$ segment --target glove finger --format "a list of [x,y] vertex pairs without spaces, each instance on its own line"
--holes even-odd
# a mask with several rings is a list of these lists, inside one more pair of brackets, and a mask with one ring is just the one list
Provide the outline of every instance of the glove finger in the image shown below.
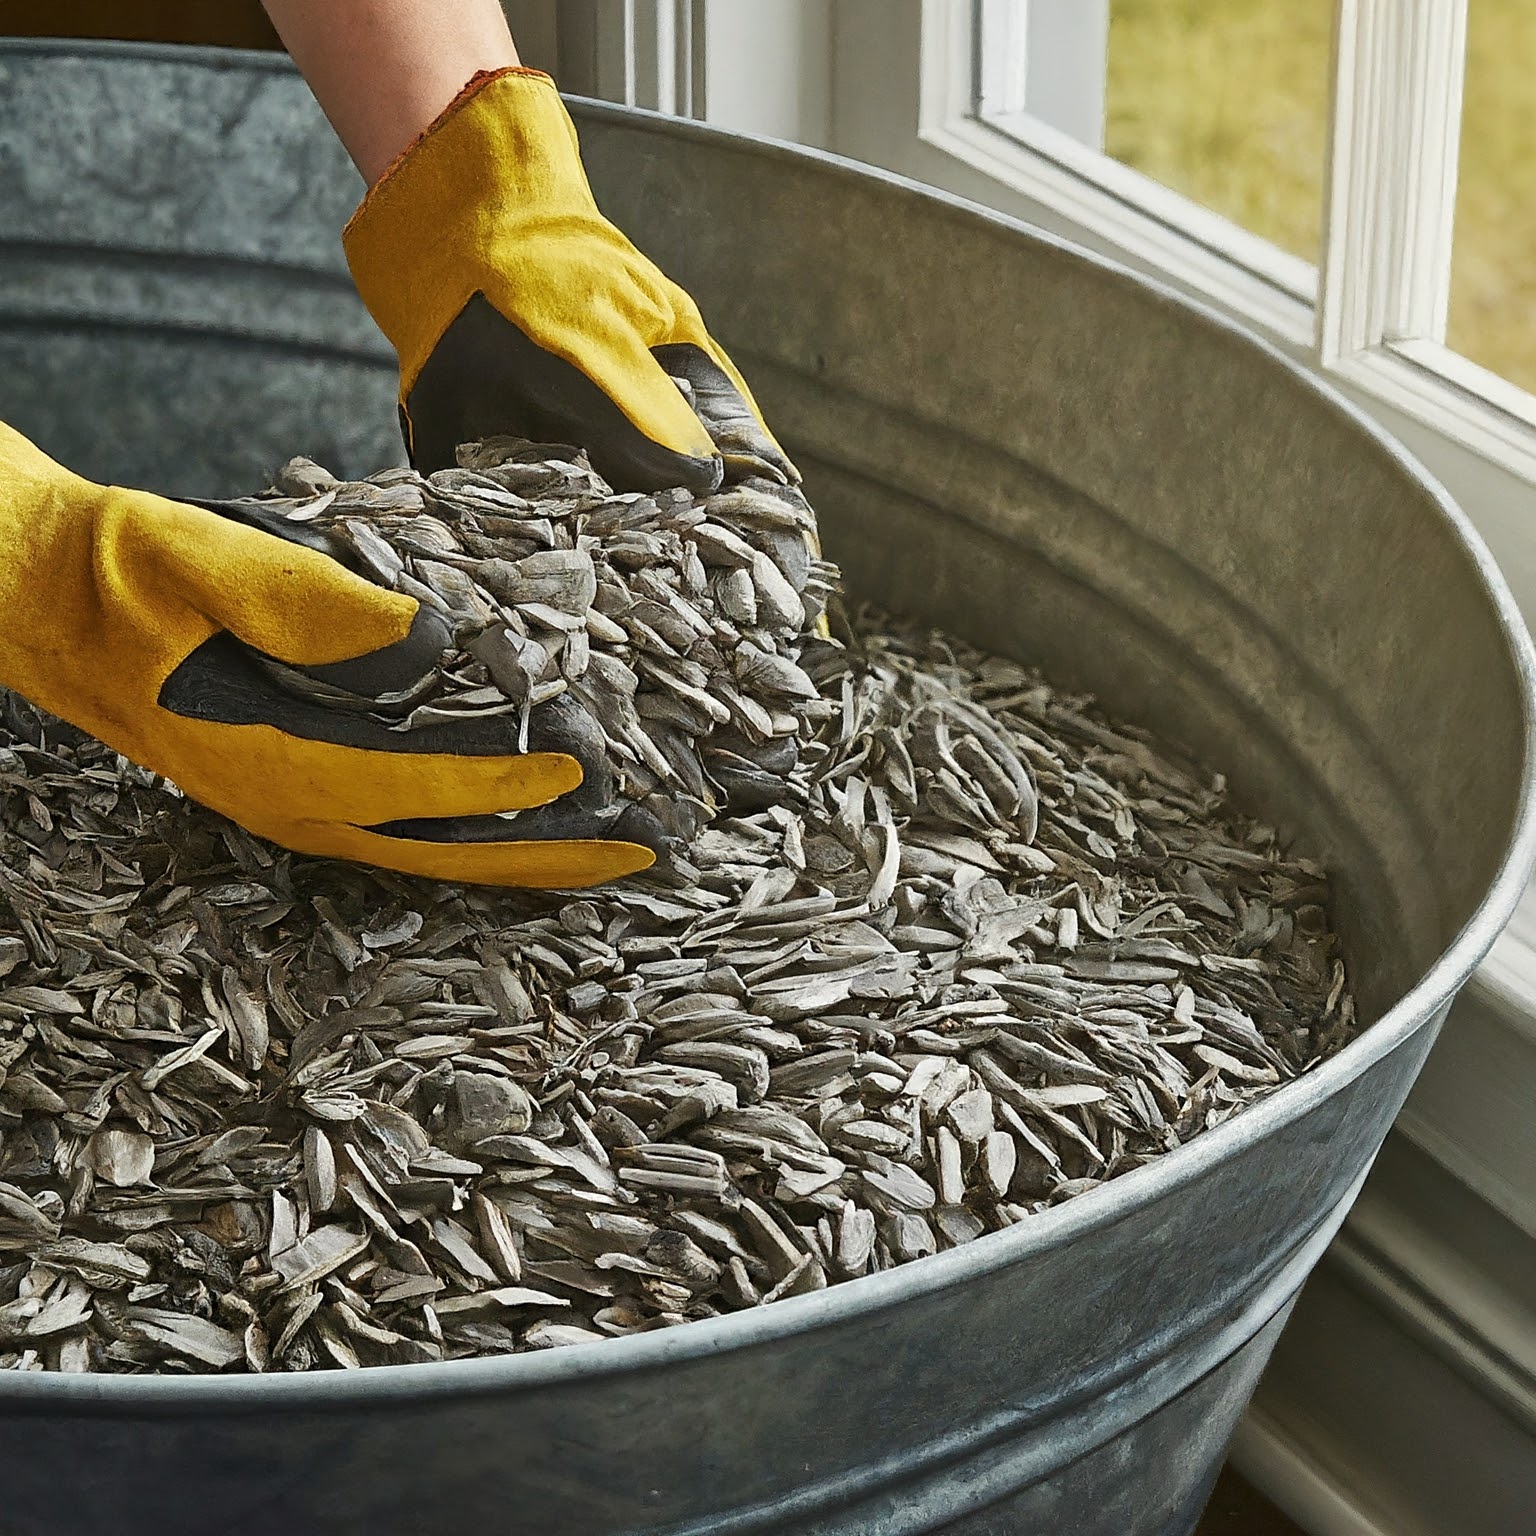
[[[461,728],[435,727],[430,737],[407,736],[369,714],[304,697],[277,682],[270,659],[221,630],[184,657],[162,684],[157,701],[161,707],[188,718],[223,724],[272,724],[293,736],[385,751],[410,749],[486,755],[512,751],[516,731],[494,718],[470,717]],[[423,605],[419,608],[404,639],[352,660],[294,669],[321,683],[362,699],[408,698],[430,675],[452,640],[451,626],[443,616]]]
[[594,841],[621,842],[644,846],[659,857],[672,857],[683,853],[682,842],[668,834],[658,819],[643,806],[630,803],[597,812],[574,804],[570,795],[546,805],[507,816],[462,817],[438,822],[419,818],[380,824],[366,829],[389,837],[448,843],[559,841]]
[[[428,676],[453,640],[453,625],[444,614],[420,604],[404,639],[345,661],[310,665],[303,670],[323,682],[356,695],[373,698],[405,692]],[[252,497],[220,501],[189,498],[187,503],[316,551],[378,588],[380,580],[363,565],[353,546],[330,530],[312,523],[291,520],[269,502]]]
[[[727,484],[757,478],[778,479],[813,521],[804,536],[806,549],[813,558],[821,557],[820,539],[810,510],[799,490],[802,476],[769,432],[745,382],[723,350],[700,328],[700,341],[668,344],[654,350],[659,360],[672,376],[685,379],[690,386],[694,407],[723,458]],[[829,633],[824,613],[816,618],[815,630],[825,638]]]
[[346,569],[327,555],[201,507],[138,493],[117,496],[98,515],[98,559],[108,578],[148,617],[161,617],[166,634],[184,632],[187,606],[202,614],[212,628],[227,630],[254,648],[290,664],[304,666],[348,661],[401,641],[409,634],[418,605],[414,599],[386,591]]
[[419,605],[406,635],[397,642],[344,661],[311,665],[302,669],[317,680],[356,695],[374,699],[407,692],[425,681],[454,642],[454,626],[448,616],[424,604]]
[[[294,752],[319,743],[389,755],[510,758],[526,752],[573,757],[582,771],[579,789],[571,788],[581,806],[597,812],[613,805],[614,779],[606,739],[590,710],[565,693],[530,710],[525,737],[521,713],[475,714],[418,725],[408,731],[393,727],[375,713],[299,695],[275,679],[267,661],[222,631],[199,646],[169,677],[158,695],[158,705],[179,716],[217,726],[270,726],[291,739]],[[351,663],[305,669],[305,677],[322,676],[328,680],[345,671],[355,675],[390,653],[386,650]],[[369,689],[359,689],[367,697],[378,696]]]
[[311,549],[328,557],[360,576],[366,577],[350,547],[329,531],[312,523],[291,520],[270,504],[254,497],[226,499],[210,499],[187,497],[184,504],[203,509],[234,522],[269,534],[286,542]]
[[201,727],[212,735],[200,743],[199,759],[212,758],[202,784],[184,780],[186,791],[253,829],[280,842],[288,841],[281,825],[266,826],[259,807],[221,803],[219,762],[242,757],[246,763],[245,781],[281,784],[284,804],[304,807],[303,819],[368,826],[412,818],[472,817],[544,805],[581,785],[582,765],[564,753],[531,752],[523,755],[481,756],[362,749],[315,741],[299,741],[274,727],[255,725],[240,727]]
[[641,872],[654,864],[656,855],[646,846],[618,841],[574,839],[539,841],[447,842],[391,836],[353,825],[317,828],[303,851],[394,869],[406,873],[458,883],[542,889],[582,889]]
[[652,349],[652,354],[671,378],[685,380],[691,395],[691,404],[727,465],[727,478],[740,478],[761,473],[797,485],[801,476],[770,433],[743,379],[724,352],[701,330],[698,340],[667,343]]
[[603,386],[568,359],[542,347],[498,311],[482,294],[475,294],[451,324],[420,371],[403,405],[404,428],[413,463],[423,474],[453,465],[458,444],[504,433],[539,442],[571,443],[586,449],[595,469],[616,489],[640,491],[682,486],[706,495],[719,485],[723,469],[709,438],[657,361],[637,341],[623,357],[611,386],[631,401],[635,420]]

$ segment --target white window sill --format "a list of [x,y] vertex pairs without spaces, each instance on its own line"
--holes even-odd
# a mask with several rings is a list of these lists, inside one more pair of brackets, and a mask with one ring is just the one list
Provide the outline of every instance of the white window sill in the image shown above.
[[1486,1203],[1527,1234],[1536,1238],[1536,1078],[1536,891],[1528,890],[1513,920],[1461,993],[1398,1121],[1398,1129]]

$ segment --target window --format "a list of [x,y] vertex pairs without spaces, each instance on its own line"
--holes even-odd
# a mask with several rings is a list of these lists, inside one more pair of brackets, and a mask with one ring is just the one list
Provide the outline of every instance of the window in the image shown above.
[[[1431,354],[1445,340],[1465,34],[1465,0],[1339,0],[1330,80],[1326,27],[1333,19],[1318,0],[1276,6],[1241,0],[1203,6],[1172,0],[1097,0],[1066,9],[1062,0],[982,0],[971,8],[979,82],[968,111],[960,100],[932,104],[955,131],[965,116],[981,135],[1011,141],[1016,169],[1026,175],[1048,160],[1075,177],[1085,198],[1105,190],[1170,233],[1199,241],[1239,268],[1315,301],[1316,359],[1325,368],[1405,345],[1422,368],[1441,366],[1465,387],[1480,388],[1507,410],[1527,411],[1507,390]],[[1000,111],[984,82],[1008,71],[1004,60],[1049,44],[1051,32],[1074,28],[1104,40],[1101,56],[1070,55],[1078,95],[1096,70],[1108,153],[1146,172],[1133,177],[1059,133],[1050,96],[1032,103],[1027,61],[1019,88]],[[924,5],[926,27],[954,24],[956,5]],[[1127,221],[1122,235],[1130,249],[1151,232]],[[1331,171],[1325,182],[1324,117],[1331,119]],[[1319,268],[1317,280],[1285,257]]]

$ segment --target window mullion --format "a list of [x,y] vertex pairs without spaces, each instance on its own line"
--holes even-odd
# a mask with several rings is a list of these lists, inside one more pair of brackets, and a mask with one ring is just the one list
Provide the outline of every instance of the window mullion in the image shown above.
[[1423,246],[1431,262],[1417,286],[1425,311],[1409,318],[1413,335],[1444,342],[1450,296],[1452,254],[1466,61],[1467,0],[1450,3],[1428,7],[1424,14],[1425,34],[1420,43],[1419,56],[1427,62],[1425,121],[1431,128],[1431,141],[1426,146],[1427,167],[1419,185],[1431,188],[1426,206],[1416,212],[1430,230]]
[[1467,0],[1341,0],[1337,9],[1331,139],[1319,305],[1319,342],[1322,361],[1327,365],[1390,342],[1443,340],[1449,298],[1450,260],[1459,146]]
[[636,104],[635,37],[635,10],[651,0],[558,0],[557,27],[562,87],[575,93],[631,105]]
[[694,75],[692,53],[695,25],[692,0],[628,0],[628,57],[632,83],[629,104],[687,117],[694,114]]
[[675,79],[673,69],[672,0],[626,0],[628,10],[629,58],[631,85],[628,101],[631,105],[667,112],[674,111]]

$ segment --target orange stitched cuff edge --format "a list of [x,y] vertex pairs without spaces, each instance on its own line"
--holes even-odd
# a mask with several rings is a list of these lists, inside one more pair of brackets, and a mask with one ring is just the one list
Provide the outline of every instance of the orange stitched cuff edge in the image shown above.
[[511,76],[526,76],[547,81],[553,86],[553,79],[546,72],[521,66],[510,66],[491,71],[477,71],[433,121],[398,153],[371,187],[345,227],[343,237],[360,218],[372,199],[418,146],[486,86],[496,80]]

